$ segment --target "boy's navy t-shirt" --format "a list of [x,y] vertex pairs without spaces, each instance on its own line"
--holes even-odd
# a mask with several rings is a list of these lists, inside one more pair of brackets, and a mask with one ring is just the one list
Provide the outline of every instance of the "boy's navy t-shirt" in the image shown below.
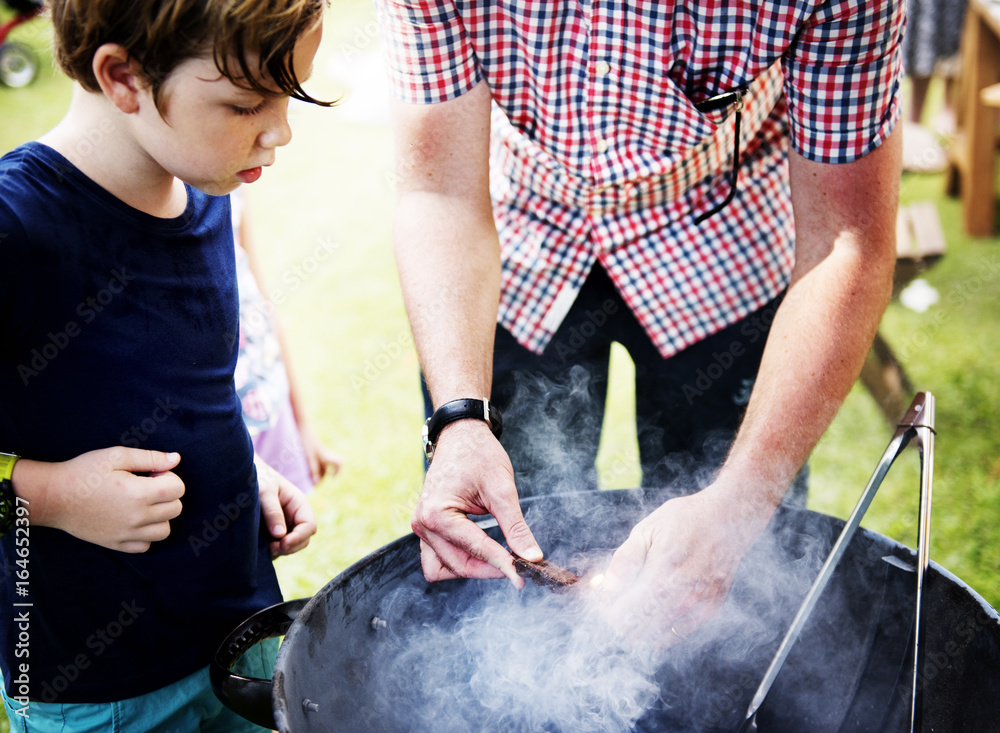
[[[185,483],[182,514],[171,522],[170,536],[139,555],[105,549],[49,527],[12,528],[0,542],[0,658],[8,695],[22,697],[27,683],[31,699],[49,702],[101,702],[141,695],[178,680],[207,664],[222,638],[252,613],[281,599],[261,521],[251,442],[243,423],[233,381],[238,335],[238,298],[228,197],[212,197],[188,187],[188,209],[177,219],[159,219],[129,207],[93,182],[53,149],[30,142],[0,160],[0,450],[43,461],[64,461],[95,449],[124,445],[181,454],[175,472]],[[74,502],[97,501],[87,476],[79,476]]]

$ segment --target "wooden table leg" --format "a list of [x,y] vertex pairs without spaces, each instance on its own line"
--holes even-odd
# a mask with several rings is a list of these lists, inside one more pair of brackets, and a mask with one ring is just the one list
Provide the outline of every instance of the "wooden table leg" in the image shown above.
[[978,2],[969,2],[962,42],[963,66],[962,91],[960,117],[965,130],[960,143],[961,194],[963,202],[965,230],[972,236],[988,236],[993,233],[995,222],[996,114],[993,109],[983,104],[980,99],[981,90],[1000,81],[1000,42],[991,25],[981,14],[990,10],[980,8]]
[[905,413],[913,394],[913,388],[902,366],[883,337],[877,332],[872,347],[862,368],[860,379],[882,411],[890,425],[895,426]]

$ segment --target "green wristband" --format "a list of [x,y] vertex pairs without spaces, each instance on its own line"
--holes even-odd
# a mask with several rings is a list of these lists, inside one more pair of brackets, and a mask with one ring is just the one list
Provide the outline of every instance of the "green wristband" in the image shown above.
[[0,453],[0,538],[14,525],[16,517],[16,497],[14,493],[11,478],[14,466],[20,457],[12,454]]

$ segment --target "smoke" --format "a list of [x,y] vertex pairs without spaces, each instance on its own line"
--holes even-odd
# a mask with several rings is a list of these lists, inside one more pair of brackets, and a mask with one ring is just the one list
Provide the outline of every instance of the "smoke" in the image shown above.
[[[603,620],[595,592],[559,593],[531,584],[519,592],[504,581],[450,581],[429,586],[416,579],[383,597],[377,616],[386,620],[372,674],[379,681],[376,707],[386,717],[378,730],[453,732],[484,731],[592,733],[735,730],[778,642],[822,561],[829,536],[796,535],[782,538],[764,537],[747,558],[754,573],[737,581],[719,614],[680,643],[665,651],[640,645]],[[599,571],[638,518],[651,509],[632,492],[608,492],[600,503],[585,495],[535,500],[525,517],[555,562],[579,573]]]
[[401,643],[381,675],[388,698],[410,703],[399,707],[398,729],[465,733],[471,730],[524,731],[574,731],[594,733],[629,730],[660,694],[652,678],[656,665],[651,654],[626,647],[598,617],[594,608],[577,598],[560,596],[538,587],[519,593],[503,583],[494,585],[473,602],[453,625],[426,626]]
[[[579,365],[573,365],[557,381],[540,375],[520,372],[514,375],[512,392],[502,394],[505,427],[501,441],[510,456],[519,493],[523,497],[598,489],[598,476],[595,464],[602,435],[608,386],[605,377]],[[732,437],[730,430],[701,428],[693,435],[665,436],[666,429],[643,419],[638,427],[638,439],[643,466],[643,485],[674,489],[678,493],[690,493],[709,485],[728,452]],[[604,479],[616,482],[622,472],[631,473],[633,468],[620,459],[609,461]],[[690,450],[664,448],[677,442],[690,442]]]
[[515,375],[513,392],[504,408],[505,428],[501,440],[511,459],[521,497],[598,488],[595,462],[603,418],[603,408],[606,383],[596,379],[583,366],[573,366],[559,383],[543,377],[519,373]]

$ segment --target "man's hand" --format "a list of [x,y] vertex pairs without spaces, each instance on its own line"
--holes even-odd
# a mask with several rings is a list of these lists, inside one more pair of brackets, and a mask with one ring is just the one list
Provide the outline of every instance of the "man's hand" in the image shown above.
[[262,519],[274,539],[269,545],[272,558],[295,553],[305,548],[317,530],[316,518],[307,497],[299,488],[255,455],[255,464],[257,469]]
[[634,527],[629,537],[615,553],[600,585],[605,619],[630,639],[662,648],[669,647],[710,619],[722,605],[731,586],[740,561],[767,524],[773,509],[765,505],[751,511],[733,511],[740,504],[726,488],[716,484],[698,493],[668,501]]
[[460,577],[489,578],[507,577],[519,589],[525,582],[515,571],[510,553],[467,518],[467,514],[493,514],[511,549],[523,558],[534,561],[542,560],[542,553],[525,522],[520,508],[509,458],[486,424],[476,420],[462,420],[446,425],[435,447],[434,460],[428,471],[411,525],[413,530],[421,538],[421,559],[424,575],[429,582]]
[[146,552],[153,542],[165,539],[170,533],[169,521],[180,515],[185,487],[179,477],[171,471],[180,461],[179,454],[123,447],[114,447],[89,452],[62,463],[47,463],[23,459],[16,463],[12,480],[15,492],[28,502],[30,523],[60,529],[80,539],[109,549],[132,553]]

